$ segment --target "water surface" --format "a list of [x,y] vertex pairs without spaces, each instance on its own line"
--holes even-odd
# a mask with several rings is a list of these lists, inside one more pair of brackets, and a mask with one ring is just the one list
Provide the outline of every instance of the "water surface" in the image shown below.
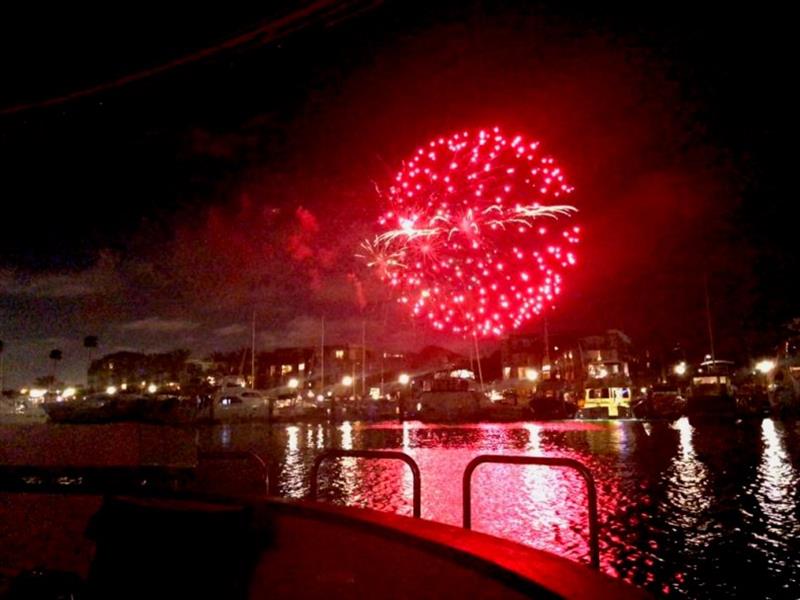
[[[464,425],[436,425],[406,422],[275,425],[255,424],[223,425],[199,431],[199,441],[204,448],[252,449],[277,464],[280,494],[301,499],[309,492],[309,470],[317,453],[324,448],[401,450],[413,457],[422,471],[422,517],[459,526],[462,518],[461,478],[468,461],[480,454],[560,456],[578,459],[593,471],[598,489],[602,570],[661,595],[696,598],[722,597],[800,598],[800,491],[800,424],[769,419],[732,424],[694,426],[683,418],[671,424],[622,421],[493,423]],[[588,563],[588,528],[585,487],[579,475],[569,470],[517,465],[481,465],[473,478],[473,528]],[[321,496],[324,500],[411,515],[412,478],[409,469],[400,462],[345,458],[329,462],[321,471]]]

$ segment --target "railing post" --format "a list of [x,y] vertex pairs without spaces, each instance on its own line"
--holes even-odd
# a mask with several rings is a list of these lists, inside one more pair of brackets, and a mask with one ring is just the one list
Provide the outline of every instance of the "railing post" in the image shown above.
[[407,454],[396,451],[353,450],[329,449],[320,453],[315,459],[311,470],[310,499],[316,501],[318,494],[318,477],[321,464],[329,458],[351,457],[384,460],[400,460],[407,464],[411,470],[413,478],[413,516],[418,519],[421,515],[421,477],[420,470],[416,462]]
[[599,540],[596,485],[590,470],[583,464],[573,459],[558,457],[539,457],[504,455],[482,455],[476,457],[468,463],[462,478],[463,510],[463,525],[465,529],[471,529],[472,504],[471,499],[471,482],[473,473],[478,466],[485,463],[502,464],[535,465],[570,468],[576,470],[583,478],[586,483],[590,541],[590,560],[593,568],[599,569]]
[[207,451],[198,453],[198,460],[243,460],[248,461],[258,466],[264,478],[264,489],[266,494],[270,496],[273,486],[272,477],[270,471],[269,466],[260,455],[252,451],[219,450],[221,451]]

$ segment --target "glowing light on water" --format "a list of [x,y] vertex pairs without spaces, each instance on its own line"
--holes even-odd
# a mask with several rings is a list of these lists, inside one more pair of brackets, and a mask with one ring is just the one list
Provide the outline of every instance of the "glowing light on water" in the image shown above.
[[290,453],[296,453],[299,447],[298,444],[298,438],[299,428],[296,426],[288,426],[286,432],[287,430],[287,451]]
[[286,446],[284,472],[286,477],[283,488],[283,493],[289,497],[300,498],[304,497],[306,493],[306,479],[299,445],[300,439],[299,431],[299,426],[288,426],[286,429]]
[[711,505],[713,495],[709,490],[709,474],[706,465],[698,459],[693,444],[693,436],[696,430],[685,416],[672,425],[679,433],[679,454],[674,457],[666,475],[668,487],[666,493],[675,511],[669,516],[683,529],[691,533],[686,542],[695,545],[704,545],[707,541],[708,535],[698,530],[698,526],[703,520]]
[[[771,528],[776,532],[794,531],[796,535],[800,535],[800,519],[797,513],[795,495],[800,479],[785,446],[785,426],[782,422],[777,424],[771,419],[763,419],[761,426],[761,437],[763,445],[762,458],[758,469],[757,484],[755,495],[762,513],[767,516]],[[789,547],[785,545],[785,540],[767,547],[768,558],[784,562],[785,556],[781,556],[781,552],[789,552]]]
[[541,433],[541,427],[535,424],[525,423],[523,426],[528,434],[528,439],[527,450],[529,454],[538,455],[541,451],[541,441],[540,437]]

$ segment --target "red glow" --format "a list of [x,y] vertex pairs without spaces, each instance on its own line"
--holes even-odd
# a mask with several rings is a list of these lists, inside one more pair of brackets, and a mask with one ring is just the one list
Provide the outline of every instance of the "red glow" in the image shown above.
[[378,221],[380,232],[373,240],[363,243],[365,261],[396,291],[399,301],[410,309],[411,314],[428,322],[433,328],[464,335],[501,336],[551,307],[564,287],[562,271],[577,263],[575,252],[562,250],[562,245],[573,246],[579,242],[579,227],[563,229],[541,225],[541,220],[568,217],[577,210],[569,204],[549,204],[545,201],[560,201],[573,191],[554,159],[538,154],[538,142],[528,142],[520,134],[507,139],[497,127],[485,130],[459,132],[447,138],[440,137],[419,148],[397,174],[387,196],[388,204]]

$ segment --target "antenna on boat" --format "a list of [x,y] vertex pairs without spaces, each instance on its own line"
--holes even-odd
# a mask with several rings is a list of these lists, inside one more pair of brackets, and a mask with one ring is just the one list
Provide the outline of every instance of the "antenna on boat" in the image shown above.
[[544,331],[544,361],[542,367],[543,374],[542,379],[544,379],[545,364],[547,366],[548,378],[549,376],[550,355],[549,352],[549,336],[547,315],[545,314],[543,319]]
[[708,282],[708,275],[706,272],[704,279],[705,300],[707,323],[710,345],[710,349],[712,365],[715,365],[716,360],[715,357],[715,353],[713,333],[710,306],[710,300]]

